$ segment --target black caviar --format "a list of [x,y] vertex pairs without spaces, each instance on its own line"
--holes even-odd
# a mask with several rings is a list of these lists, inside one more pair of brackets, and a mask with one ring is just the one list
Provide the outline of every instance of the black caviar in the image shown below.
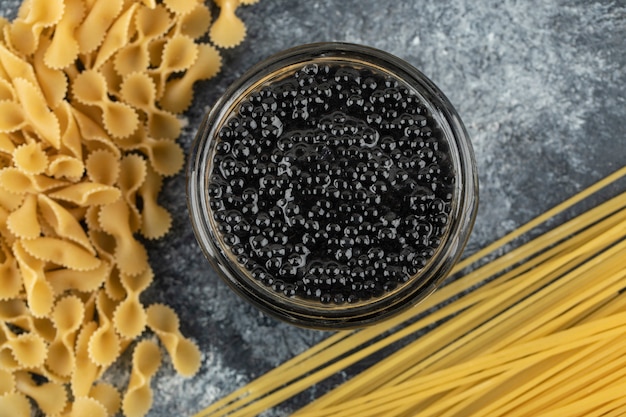
[[223,241],[239,264],[258,282],[277,293],[328,304],[354,303],[381,296],[406,282],[423,268],[434,255],[447,229],[454,190],[455,174],[447,143],[438,125],[418,96],[396,78],[369,67],[358,68],[337,63],[303,65],[279,79],[268,82],[245,96],[219,130],[207,192],[214,221]]

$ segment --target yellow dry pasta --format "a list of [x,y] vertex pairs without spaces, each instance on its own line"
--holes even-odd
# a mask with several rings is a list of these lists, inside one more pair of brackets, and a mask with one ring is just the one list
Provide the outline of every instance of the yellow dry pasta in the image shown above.
[[188,13],[181,16],[176,25],[176,31],[181,34],[196,39],[203,37],[208,31],[211,25],[212,15],[210,10],[207,5],[201,2],[197,2],[194,8]]
[[123,138],[133,133],[137,127],[139,122],[138,117],[133,108],[124,103],[111,101],[108,97],[106,80],[102,74],[95,70],[91,69],[82,72],[73,80],[72,91],[73,95],[77,100],[86,105],[98,107],[102,112],[102,121],[107,132],[113,136]]
[[22,394],[18,393],[8,393],[0,396],[0,417],[31,417],[31,409],[29,400]]
[[8,371],[12,373],[22,368],[21,366],[17,361],[13,355],[10,348],[6,342],[2,340],[4,336],[2,334],[0,329],[0,369]]
[[[104,77],[106,81],[107,87],[110,94],[116,97],[119,96],[119,92],[121,84],[123,80],[114,67],[114,59],[110,59],[103,63],[100,68],[100,72]],[[113,56],[117,57],[123,49],[122,49]]]
[[197,3],[197,0],[163,0],[163,4],[171,11],[176,14],[185,15],[191,12],[195,7]]
[[121,156],[121,150],[112,141],[104,129],[93,120],[74,106],[70,108],[72,112],[85,148],[89,151],[93,151],[97,149],[104,149],[109,151],[116,155],[119,159]]
[[113,315],[113,322],[118,333],[125,338],[136,338],[144,331],[147,321],[147,315],[144,307],[139,298],[140,294],[149,286],[153,279],[154,274],[151,269],[147,270],[136,276],[120,274],[120,281],[126,293],[126,297],[117,307]]
[[16,387],[17,391],[34,400],[40,410],[47,415],[57,415],[63,411],[67,404],[67,393],[63,385],[53,382],[49,382],[39,385],[35,383],[27,372],[22,371],[15,374],[16,380]]
[[125,77],[120,88],[120,94],[122,99],[127,103],[134,107],[143,111],[147,116],[147,125],[148,135],[155,139],[175,139],[180,135],[181,129],[180,122],[174,114],[160,109],[155,105],[156,87],[152,79],[149,75],[140,72],[136,72]]
[[42,148],[40,143],[30,143],[21,145],[16,148],[13,153],[13,161],[17,167],[26,173],[31,174],[41,174],[48,168],[49,159],[46,153]]
[[159,64],[157,68],[148,70],[148,74],[153,78],[156,89],[156,98],[161,99],[165,85],[168,79],[172,74],[184,71],[191,67],[197,59],[198,53],[198,46],[191,37],[180,34],[176,34],[170,38],[165,38],[161,50],[160,48]]
[[55,110],[55,114],[59,120],[61,135],[61,144],[60,155],[72,156],[78,160],[83,161],[82,143],[81,145],[82,138],[70,104],[66,101],[63,101]]
[[115,307],[114,302],[108,298],[103,291],[99,291],[96,303],[97,313],[98,311],[99,326],[91,336],[89,340],[88,349],[88,354],[91,361],[100,366],[106,367],[113,363],[119,355],[121,351],[121,341],[114,328],[112,322],[112,318]]
[[141,0],[142,3],[150,9],[152,9],[156,7],[157,5],[156,0]]
[[120,163],[118,157],[110,151],[103,149],[99,149],[89,153],[85,162],[86,172],[87,176],[92,182],[113,186],[117,181],[118,177],[120,174]]
[[13,392],[15,389],[15,378],[14,374],[6,370],[0,369],[0,396],[9,393]]
[[123,0],[96,0],[93,5],[88,11],[86,16],[79,27],[75,29],[74,33],[78,42],[79,52],[83,54],[92,52],[98,48],[103,41],[107,33],[109,27],[122,10]]
[[5,133],[13,132],[26,126],[27,122],[22,108],[18,102],[7,99],[0,102],[0,114],[4,114],[0,122],[0,132]]
[[46,174],[51,177],[59,179],[66,179],[72,182],[76,182],[82,178],[85,168],[83,161],[72,156],[60,154],[50,156],[49,160],[49,164],[46,170]]
[[120,198],[121,194],[120,190],[115,187],[98,183],[86,182],[82,182],[69,185],[56,191],[52,192],[48,194],[51,198],[68,202],[81,206],[85,206],[109,204],[114,202]]
[[164,36],[151,40],[148,44],[148,49],[149,63],[151,68],[157,68],[161,65],[163,53],[163,49],[168,40],[168,36]]
[[176,142],[165,139],[157,140],[147,136],[144,128],[137,129],[139,134],[135,139],[139,141],[126,147],[130,150],[139,150],[147,156],[151,166],[160,176],[170,176],[178,173],[184,164],[184,154],[182,149]]
[[[0,77],[0,103],[4,106],[8,102],[15,102],[15,92],[10,82]],[[15,118],[19,118],[23,119],[21,108],[19,111],[13,108],[9,108],[7,109],[3,109],[3,114],[6,114],[6,121],[3,117],[2,123],[7,123],[10,126],[15,124],[15,122],[11,122],[11,119]],[[3,125],[3,126],[0,130],[4,131],[8,131],[8,128]],[[21,121],[17,123],[23,123],[22,119]],[[10,114],[11,110],[14,114]],[[10,103],[9,106],[13,106]]]
[[6,154],[12,154],[15,149],[15,146],[11,139],[10,135],[6,133],[0,132],[0,152],[2,152]]
[[123,198],[127,204],[130,211],[129,225],[132,232],[138,231],[142,223],[142,219],[137,206],[136,196],[139,189],[146,180],[147,170],[145,159],[139,155],[135,154],[129,154],[120,161],[121,171],[122,173],[118,179],[118,184]]
[[[117,147],[121,150],[127,153],[132,153],[129,151],[137,150],[140,145],[146,140],[146,131],[145,126],[142,122],[134,133],[129,136],[124,138],[114,138],[114,142]],[[145,152],[139,152],[141,153],[145,155]]]
[[15,99],[15,93],[13,88],[10,82],[7,80],[0,77],[0,102],[7,101],[14,101]]
[[[8,48],[4,45],[0,43],[0,61],[1,67],[6,75],[4,78],[12,82],[18,78],[24,78],[32,83],[37,83],[37,79],[33,68],[31,64],[23,60],[15,54]],[[14,86],[11,90],[15,93]]]
[[82,1],[78,0],[65,0],[65,7],[63,15],[56,26],[49,45],[45,50],[44,61],[47,66],[54,69],[62,69],[71,65],[77,59],[79,51],[79,45],[77,40],[74,36],[74,31],[82,20],[85,14],[85,9]]
[[136,39],[123,47],[116,54],[112,61],[114,69],[120,77],[126,76],[133,73],[146,71],[150,63],[148,49],[149,42],[153,39],[160,37],[168,30],[172,23],[170,16],[166,9],[162,5],[158,5],[153,8],[140,8],[135,15]]
[[165,207],[158,204],[157,199],[162,186],[162,181],[161,176],[156,173],[150,166],[147,170],[146,179],[138,191],[143,203],[143,209],[141,213],[142,222],[141,225],[141,233],[145,238],[152,239],[160,238],[165,235],[170,228],[172,221],[171,216]]
[[121,396],[118,390],[113,385],[103,382],[99,382],[92,386],[89,392],[89,397],[94,399],[104,406],[109,416],[116,416],[121,407]]
[[71,392],[74,397],[78,397],[87,396],[90,390],[97,378],[101,368],[91,360],[89,352],[89,341],[98,328],[98,325],[94,320],[84,324],[78,334],[75,345],[75,366],[72,373],[70,381]]
[[[213,26],[210,6],[199,1],[69,0],[24,0],[12,22],[0,18],[0,368],[3,373],[0,394],[13,415],[31,415],[27,397],[45,414],[66,416],[113,415],[122,405],[115,387],[97,382],[105,370],[145,327],[149,317],[138,297],[154,279],[144,246],[133,235],[138,232],[148,239],[161,238],[170,228],[173,219],[167,209],[157,203],[164,177],[178,173],[184,164],[183,149],[175,142],[182,129],[177,114],[189,107],[195,82],[215,76],[221,68],[221,55],[212,44],[198,42]],[[176,329],[160,329],[162,338],[172,352],[175,369],[188,376],[199,366],[199,349]],[[131,396],[134,410],[149,410],[141,389]],[[71,389],[71,402],[60,391]],[[224,30],[224,15],[218,25]]]
[[191,105],[193,98],[193,84],[200,80],[210,78],[217,74],[221,68],[222,62],[218,51],[214,46],[207,44],[198,44],[198,57],[196,61],[186,72],[182,77],[168,81],[165,85],[163,95],[159,102],[161,106],[169,111],[176,113],[184,111]]
[[239,0],[215,0],[221,9],[218,17],[211,27],[209,33],[211,39],[214,44],[220,47],[227,48],[231,48],[236,46],[242,42],[246,35],[246,28],[243,22],[235,13],[236,9],[239,5]]
[[61,19],[63,13],[64,7],[62,0],[29,0],[28,13],[22,18],[18,17],[10,26],[10,43],[23,54],[26,55],[32,54],[36,49],[40,39],[40,35],[44,28],[54,25]]
[[[24,195],[15,194],[9,191],[4,187],[0,187],[0,212],[2,215],[0,218],[0,225],[4,225],[6,223],[6,219],[11,211],[21,206],[22,202],[24,198]],[[0,174],[2,171],[0,169]]]
[[162,54],[161,62],[159,70],[162,73],[158,74],[162,77],[166,74],[183,71],[189,68],[194,63],[197,58],[198,50],[198,46],[191,37],[181,34],[175,34],[164,44]]
[[2,326],[3,337],[7,340],[2,344],[3,349],[8,350],[14,360],[14,365],[18,368],[26,368],[37,367],[43,364],[47,354],[47,345],[44,339],[36,333],[27,333],[16,335],[2,322]]
[[54,300],[54,294],[51,286],[44,276],[44,262],[31,256],[22,246],[22,242],[19,240],[13,244],[13,252],[18,264],[26,294],[26,297],[33,316],[38,317],[46,316],[51,311]]
[[37,197],[33,194],[28,194],[20,207],[9,214],[6,221],[7,228],[10,230],[13,235],[21,239],[33,239],[39,237],[41,233],[41,229],[37,215]]
[[33,239],[22,239],[21,245],[33,258],[44,261],[53,263],[60,266],[79,271],[89,271],[98,268],[102,261],[80,246],[67,240],[51,237],[38,237]]
[[38,82],[44,96],[50,108],[55,109],[64,101],[68,84],[67,76],[63,71],[48,67],[44,62],[44,55],[48,48],[50,43],[49,39],[44,39],[40,44],[38,49],[33,58],[33,64]]
[[130,41],[131,33],[131,25],[136,11],[139,6],[138,2],[130,5],[117,19],[109,29],[100,48],[99,48],[93,67],[97,69],[113,55]]
[[48,343],[55,339],[56,334],[56,330],[50,319],[46,318],[34,318],[31,314],[24,300],[14,298],[9,300],[0,301],[0,319],[7,323],[18,327],[23,330],[35,333],[42,337]]
[[107,261],[101,260],[100,266],[95,269],[87,271],[78,271],[73,269],[61,268],[46,272],[45,277],[50,284],[55,295],[60,295],[69,290],[75,290],[79,292],[91,292],[95,291],[101,287],[111,273],[111,266]]
[[27,122],[41,138],[57,149],[60,147],[60,127],[58,119],[52,111],[48,108],[42,92],[36,85],[24,78],[17,78],[13,80],[13,85],[15,89],[17,98],[21,105]]
[[0,170],[0,186],[11,193],[18,194],[24,194],[28,193],[37,194],[64,186],[67,182],[59,180],[43,175],[31,175],[13,167],[8,167]]
[[142,417],[146,415],[152,404],[152,391],[150,387],[150,381],[160,366],[161,362],[161,356],[159,348],[155,343],[148,340],[143,340],[137,344],[133,353],[133,362],[129,384],[124,395],[122,405],[122,409],[126,417]]
[[70,417],[82,417],[86,416],[93,417],[107,417],[107,410],[103,404],[93,398],[87,397],[78,397],[73,401],[71,412],[67,415]]
[[21,275],[18,269],[17,261],[16,260],[4,242],[0,242],[0,300],[10,299],[18,296],[23,287]]
[[121,282],[121,274],[117,268],[114,268],[107,278],[105,283],[104,289],[108,297],[116,301],[120,301],[126,297],[126,293],[124,288]]
[[114,261],[122,273],[130,275],[137,275],[149,268],[147,252],[142,244],[134,238],[130,227],[129,220],[131,212],[126,202],[122,199],[118,199],[115,203],[109,204],[102,207],[99,214],[99,222],[102,229],[107,233],[113,236],[116,244],[114,255]]
[[16,239],[16,238],[8,228],[7,225],[7,220],[9,213],[5,208],[0,206],[0,232],[4,238],[4,243],[8,246],[12,246]]
[[199,349],[191,340],[187,339],[180,333],[179,326],[179,321],[175,312],[167,306],[160,304],[153,304],[147,310],[147,325],[158,336],[171,358],[174,368],[182,375],[190,376],[196,373],[200,366],[201,356]]
[[95,256],[95,251],[87,235],[77,219],[65,207],[44,194],[41,194],[37,197],[39,212],[47,224],[51,226],[57,236],[64,238],[80,245],[91,254]]
[[406,368],[405,367],[405,369],[406,369]]
[[[90,238],[100,258],[105,260],[115,266],[115,257],[114,255],[116,247],[115,237],[105,232],[100,228],[90,228],[89,233]],[[98,206],[96,212],[99,217],[101,206]],[[98,218],[94,219],[99,222]]]
[[54,373],[62,377],[69,377],[75,367],[74,345],[76,334],[82,324],[85,312],[84,306],[81,300],[76,296],[68,295],[56,302],[52,314],[52,320],[57,331],[56,336],[48,348],[48,354],[46,362],[47,368]]

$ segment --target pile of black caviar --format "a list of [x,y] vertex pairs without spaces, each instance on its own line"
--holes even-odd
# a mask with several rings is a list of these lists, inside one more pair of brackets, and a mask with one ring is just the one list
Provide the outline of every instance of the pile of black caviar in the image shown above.
[[219,131],[207,193],[216,227],[229,251],[254,280],[279,294],[329,304],[355,303],[382,296],[407,282],[425,266],[439,247],[449,222],[455,177],[447,143],[437,123],[415,93],[397,79],[374,69],[354,67],[338,63],[305,65],[280,79],[269,82],[245,97],[235,108]]

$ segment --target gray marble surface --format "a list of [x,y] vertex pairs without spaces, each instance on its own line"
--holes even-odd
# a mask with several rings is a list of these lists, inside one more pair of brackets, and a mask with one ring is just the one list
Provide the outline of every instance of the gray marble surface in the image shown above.
[[[241,9],[239,14],[248,26],[248,37],[241,46],[224,52],[224,68],[217,78],[197,86],[195,104],[186,114],[188,122],[180,141],[187,151],[203,114],[227,86],[254,63],[282,49],[308,42],[341,40],[369,45],[391,52],[419,68],[445,92],[463,119],[472,138],[479,169],[480,210],[466,253],[471,253],[590,184],[626,164],[626,44],[626,2],[622,0],[443,0],[324,0],[261,0],[259,4]],[[173,229],[165,239],[149,243],[150,258],[156,274],[155,284],[144,293],[143,302],[169,302],[181,315],[182,331],[198,343],[203,353],[202,366],[197,376],[187,379],[177,376],[167,360],[153,381],[155,396],[150,416],[189,415],[326,337],[327,333],[293,327],[268,317],[241,301],[216,275],[197,247],[187,214],[183,173],[167,180],[160,201],[174,213]],[[264,415],[283,416],[324,389],[324,384]],[[128,354],[105,377],[124,385],[127,377]],[[2,15],[13,17],[17,1],[0,0]],[[346,375],[338,375],[331,383],[339,382]]]

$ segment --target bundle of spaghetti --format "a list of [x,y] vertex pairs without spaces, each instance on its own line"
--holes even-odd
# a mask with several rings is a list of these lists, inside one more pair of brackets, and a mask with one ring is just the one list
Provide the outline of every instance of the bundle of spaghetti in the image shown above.
[[[413,339],[408,344],[299,411],[299,416],[356,415],[440,415],[498,414],[498,410],[512,411],[518,406],[535,410],[549,410],[547,406],[533,407],[545,403],[556,409],[568,406],[583,395],[579,388],[586,385],[598,388],[588,394],[589,405],[605,399],[603,406],[622,406],[609,378],[619,378],[620,361],[608,361],[599,376],[587,375],[585,365],[606,357],[606,346],[618,346],[626,327],[623,315],[626,297],[619,293],[626,285],[626,268],[620,260],[626,244],[626,194],[622,194],[586,211],[492,260],[493,255],[502,252],[505,245],[573,207],[626,175],[626,166],[459,263],[452,274],[458,273],[474,263],[482,265],[457,279],[452,280],[419,305],[381,324],[360,330],[339,332],[208,407],[196,416],[252,416],[287,400],[315,384],[404,339]],[[587,330],[600,332],[585,336]],[[521,399],[537,398],[536,402]],[[613,354],[619,358],[621,350]]]

